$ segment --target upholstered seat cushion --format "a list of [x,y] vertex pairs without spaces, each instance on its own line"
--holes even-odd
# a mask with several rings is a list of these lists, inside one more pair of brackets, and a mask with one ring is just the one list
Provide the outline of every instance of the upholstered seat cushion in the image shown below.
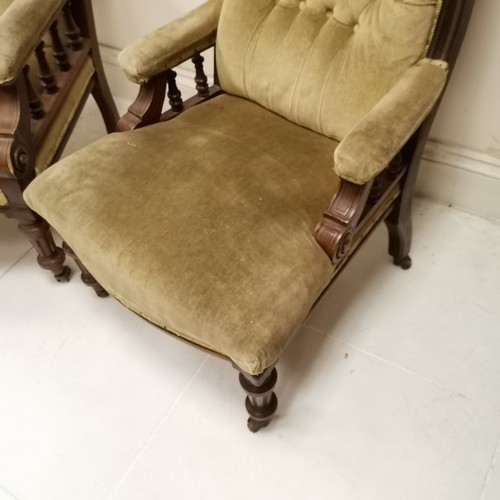
[[335,141],[298,126],[245,99],[223,95],[185,112],[173,120],[130,132],[110,135],[56,164],[32,182],[25,194],[28,204],[57,229],[103,287],[129,308],[163,328],[193,342],[229,357],[243,370],[256,375],[274,363],[332,276],[332,264],[313,238],[314,228],[340,183],[332,168]]

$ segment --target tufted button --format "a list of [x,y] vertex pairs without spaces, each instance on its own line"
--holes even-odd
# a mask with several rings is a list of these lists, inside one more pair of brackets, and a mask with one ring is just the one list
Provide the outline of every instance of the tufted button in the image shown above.
[[299,7],[301,11],[302,10],[306,7],[306,1],[302,0],[304,1],[300,1],[299,3]]
[[360,25],[359,24],[355,24],[353,27],[354,34],[355,32],[356,34],[359,30],[360,29]]
[[332,18],[333,16],[333,9],[327,9],[326,11],[326,15],[328,18]]

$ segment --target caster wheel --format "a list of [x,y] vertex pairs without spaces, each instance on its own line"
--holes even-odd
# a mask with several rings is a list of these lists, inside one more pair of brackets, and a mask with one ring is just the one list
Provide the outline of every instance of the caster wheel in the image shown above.
[[412,261],[410,257],[411,256],[406,256],[400,260],[400,261],[396,264],[404,270],[406,270],[410,269],[412,265]]
[[61,274],[57,275],[54,276],[57,282],[63,283],[68,282],[69,282],[71,274],[71,270],[68,266],[64,266],[63,271]]
[[106,290],[102,289],[101,290],[97,290],[95,291],[97,296],[101,298],[105,298],[109,296],[108,292]]
[[257,432],[262,428],[266,427],[269,423],[268,421],[260,421],[256,420],[251,417],[249,417],[247,421],[247,426],[249,430],[253,433]]

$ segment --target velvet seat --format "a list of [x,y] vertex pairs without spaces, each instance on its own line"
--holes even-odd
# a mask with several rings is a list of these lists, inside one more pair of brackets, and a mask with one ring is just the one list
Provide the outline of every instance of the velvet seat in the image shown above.
[[[119,59],[128,77],[141,85],[138,97],[119,122],[120,133],[113,134],[61,161],[33,182],[25,192],[25,200],[62,234],[82,270],[84,281],[101,294],[107,291],[130,309],[170,333],[232,361],[240,373],[240,382],[247,394],[248,426],[253,432],[268,424],[277,407],[275,364],[316,301],[379,222],[385,221],[389,230],[389,252],[395,264],[407,270],[410,266],[412,192],[422,149],[466,27],[472,4],[470,0],[252,0],[209,0],[185,16],[143,38],[125,50]],[[191,58],[194,64],[197,95],[183,103],[173,67]],[[215,84],[210,87],[203,70],[202,50],[216,45]],[[166,94],[172,108],[161,112]]]
[[[30,190],[27,199],[31,205],[50,204],[55,212],[50,221],[65,235],[65,239],[103,287],[127,306],[159,326],[229,357],[248,373],[257,374],[275,362],[318,296],[331,279],[332,264],[313,238],[314,227],[340,182],[330,165],[335,141],[295,125],[251,102],[237,97],[223,95],[187,111],[175,120],[130,132],[110,135],[52,167],[45,177],[47,184],[43,192]],[[144,170],[145,153],[150,167],[146,176]],[[128,269],[127,273],[117,273],[116,269]]]

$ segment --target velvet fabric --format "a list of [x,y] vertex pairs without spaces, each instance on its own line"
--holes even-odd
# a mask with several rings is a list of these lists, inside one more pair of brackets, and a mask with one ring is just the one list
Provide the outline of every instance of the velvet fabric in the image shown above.
[[369,111],[341,142],[335,153],[334,169],[340,177],[358,184],[364,184],[383,170],[399,151],[427,116],[441,94],[447,80],[447,64],[442,61],[424,59],[409,69],[405,73],[392,89]]
[[220,12],[223,0],[208,0],[207,2],[175,21],[150,33],[132,44],[119,54],[118,60],[127,77],[135,83],[143,83],[147,81],[153,76],[182,62],[182,56],[189,47],[196,48],[199,43],[212,33],[216,31]]
[[42,35],[48,28],[50,22],[62,3],[62,0],[0,0],[0,11],[5,8],[0,17],[0,84],[12,81],[23,67],[38,43]]
[[432,33],[440,2],[429,0],[224,0],[219,22],[217,38],[217,69],[222,88],[230,93],[248,98],[300,125],[340,141],[373,107],[392,87],[410,67],[422,58]]
[[226,94],[188,110],[173,120],[130,132],[109,135],[56,164],[32,182],[25,192],[26,202],[44,217],[65,239],[104,288],[132,310],[159,326],[188,340],[231,358],[240,368],[252,374],[258,374],[275,362],[332,276],[333,265],[313,237],[314,228],[339,185],[339,180],[331,167],[335,141],[298,126],[247,100]]

